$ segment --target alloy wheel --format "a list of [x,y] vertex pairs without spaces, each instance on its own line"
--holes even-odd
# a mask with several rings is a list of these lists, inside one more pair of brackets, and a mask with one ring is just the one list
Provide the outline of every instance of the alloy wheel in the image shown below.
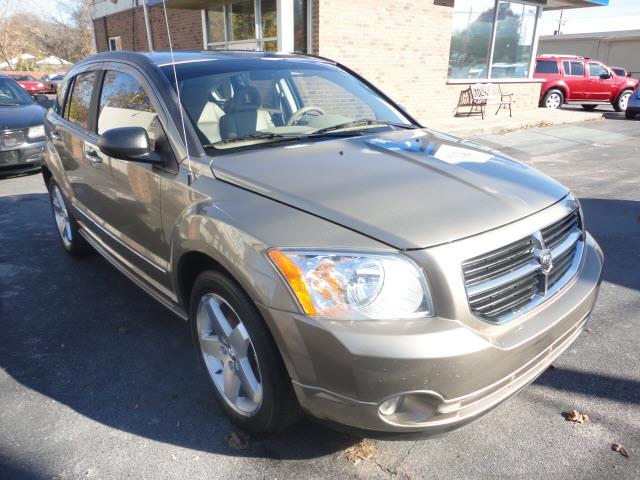
[[548,108],[554,109],[558,109],[561,105],[562,100],[560,94],[554,92],[554,93],[549,94],[544,105]]
[[53,210],[55,220],[59,234],[65,247],[70,248],[73,240],[70,220],[68,212],[61,193],[57,185],[53,185],[51,189],[50,194]]
[[263,393],[257,356],[247,329],[235,311],[227,301],[219,295],[211,293],[203,296],[198,304],[196,321],[199,344],[208,372],[218,392],[229,406],[240,415],[251,416],[260,408]]
[[618,102],[618,105],[620,109],[620,111],[626,111],[631,94],[630,92],[627,92],[622,95],[621,96]]

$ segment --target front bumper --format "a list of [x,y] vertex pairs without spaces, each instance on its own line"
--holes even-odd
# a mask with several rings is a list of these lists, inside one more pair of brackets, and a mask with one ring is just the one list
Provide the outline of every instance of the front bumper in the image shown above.
[[37,170],[41,167],[44,158],[43,154],[46,146],[46,139],[32,142],[25,142],[9,149],[0,149],[0,174],[14,174]]
[[[303,408],[315,417],[359,429],[392,432],[423,432],[429,435],[437,435],[465,426],[484,415],[532,381],[575,340],[583,329],[598,295],[604,256],[593,238],[587,234],[582,264],[576,276],[563,290],[518,321],[481,330],[455,319],[438,317],[412,321],[357,323],[315,321],[302,315],[260,307],[282,352],[298,398]],[[418,404],[428,415],[381,415],[380,404],[400,394],[408,394],[410,398],[419,398]]]

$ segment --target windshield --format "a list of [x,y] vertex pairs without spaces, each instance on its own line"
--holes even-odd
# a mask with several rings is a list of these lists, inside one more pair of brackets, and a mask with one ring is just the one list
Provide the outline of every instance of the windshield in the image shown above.
[[25,105],[33,103],[30,96],[14,81],[8,78],[0,78],[0,105]]
[[[355,135],[364,130],[374,128],[412,128],[413,124],[405,115],[368,86],[338,67],[314,60],[265,57],[258,59],[216,60],[185,63],[176,65],[182,103],[204,147],[208,148],[225,149],[291,139],[341,135]],[[161,69],[173,85],[174,81],[172,66],[166,65]]]

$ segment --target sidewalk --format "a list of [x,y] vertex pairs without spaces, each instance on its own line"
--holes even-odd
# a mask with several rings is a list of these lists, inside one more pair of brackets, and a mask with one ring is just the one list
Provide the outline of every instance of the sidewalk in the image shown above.
[[456,117],[435,117],[421,122],[426,126],[435,130],[461,137],[468,137],[496,133],[504,133],[521,129],[542,127],[598,120],[603,119],[605,114],[611,113],[604,110],[599,110],[588,112],[583,110],[565,109],[557,110],[538,108],[537,109],[520,111],[514,109],[512,118],[509,117],[508,112],[502,111],[496,116],[493,111],[486,112],[484,121],[478,113],[468,117],[464,116]]

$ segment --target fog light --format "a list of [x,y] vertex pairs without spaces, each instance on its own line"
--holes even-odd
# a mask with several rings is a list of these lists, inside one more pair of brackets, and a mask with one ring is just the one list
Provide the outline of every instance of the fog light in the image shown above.
[[390,415],[395,414],[402,401],[402,396],[398,396],[392,398],[385,401],[380,404],[379,409],[380,414],[385,415]]
[[33,154],[26,158],[25,161],[30,163],[37,162],[42,160],[42,154],[40,153],[36,153],[38,154]]
[[438,407],[442,405],[444,401],[443,397],[435,392],[428,392],[420,391],[404,393],[386,400],[380,403],[378,408],[380,417],[386,422],[396,425],[403,425],[407,426],[423,424],[439,414]]

